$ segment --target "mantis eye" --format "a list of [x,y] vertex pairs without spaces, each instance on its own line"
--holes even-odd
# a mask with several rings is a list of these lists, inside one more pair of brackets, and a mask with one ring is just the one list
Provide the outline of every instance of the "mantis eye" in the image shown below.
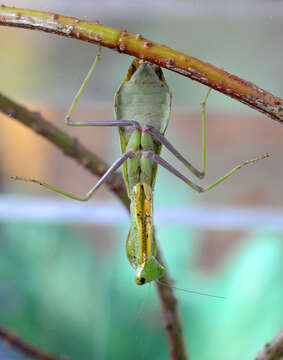
[[142,285],[146,283],[146,279],[143,277],[139,277],[141,278],[135,278],[135,281],[137,285]]

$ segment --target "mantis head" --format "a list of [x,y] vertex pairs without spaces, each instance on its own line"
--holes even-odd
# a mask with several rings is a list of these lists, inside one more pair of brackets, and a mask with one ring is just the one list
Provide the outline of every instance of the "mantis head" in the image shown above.
[[138,265],[136,272],[135,279],[136,284],[139,285],[143,285],[147,283],[155,280],[158,279],[164,275],[164,267],[153,257],[152,256],[151,260],[142,264]]

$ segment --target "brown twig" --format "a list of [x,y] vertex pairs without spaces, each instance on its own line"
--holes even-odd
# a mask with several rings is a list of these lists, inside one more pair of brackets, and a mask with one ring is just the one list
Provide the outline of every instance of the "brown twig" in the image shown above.
[[255,359],[256,360],[280,360],[283,356],[283,330],[281,330],[272,340],[265,344],[264,348],[258,353]]
[[95,23],[57,14],[25,9],[12,8],[2,5],[0,8],[0,25],[11,26],[43,31],[77,39],[101,45],[117,51],[123,53],[151,62],[206,85],[259,111],[273,119],[283,123],[283,99],[275,96],[254,84],[229,73],[220,68],[198,59],[156,43],[144,38],[139,34],[133,34],[126,31],[122,31]]
[[[173,283],[167,271],[166,271],[160,282],[158,281],[155,282],[162,308],[164,326],[166,331],[167,341],[169,349],[170,359],[175,360],[184,360],[188,359],[186,352],[186,348],[185,341],[183,333],[183,327],[181,317],[179,311],[178,305],[178,301],[176,297],[174,292]],[[158,260],[161,264],[165,265],[160,249],[157,246],[157,256]]]
[[[46,120],[37,112],[30,111],[25,107],[16,103],[4,96],[0,94],[0,111],[30,128],[37,133],[44,137],[55,145],[67,155],[71,157],[88,170],[95,175],[102,176],[107,168],[105,163],[79,143],[79,141],[70,137],[63,131],[59,129]],[[177,301],[172,288],[164,287],[165,285],[157,284],[158,292],[161,304],[170,353],[172,360],[186,360],[187,358],[181,321],[179,313]],[[107,182],[108,187],[110,188],[126,207],[129,211],[129,202],[126,190],[122,183],[122,179],[121,175],[117,174]],[[166,270],[164,281],[170,285],[171,281],[168,274],[168,270]]]
[[65,357],[59,357],[44,352],[40,349],[32,345],[21,339],[13,333],[1,327],[0,328],[0,337],[4,340],[5,340],[7,344],[16,349],[22,353],[35,359],[42,360],[67,360],[71,358]]

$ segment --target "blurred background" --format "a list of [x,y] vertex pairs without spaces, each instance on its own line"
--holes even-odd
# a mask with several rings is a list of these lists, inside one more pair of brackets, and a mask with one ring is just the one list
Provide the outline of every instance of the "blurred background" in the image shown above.
[[[41,137],[14,120],[0,114],[0,324],[27,340],[52,353],[69,355],[73,359],[164,359],[168,356],[161,315],[154,285],[138,287],[134,284],[134,272],[126,260],[125,245],[129,221],[126,211],[116,198],[104,186],[88,204],[79,204],[34,185],[8,180],[13,174],[39,179],[78,195],[84,195],[97,180]],[[199,195],[163,169],[159,169],[155,193],[155,222],[158,238],[170,272],[177,287],[225,296],[225,300],[178,292],[190,359],[230,360],[254,358],[265,342],[274,336],[283,326],[282,258],[283,254],[282,125],[219,93],[212,92],[207,103],[207,175],[201,184],[208,185],[241,162],[267,152],[272,157],[245,168],[209,192]],[[150,39],[211,63],[254,83],[278,96],[283,94],[282,58],[283,2],[267,0],[233,1],[184,0],[166,1],[110,0],[102,2],[62,0],[58,1],[6,0],[4,5],[38,9],[74,16],[143,35]],[[66,128],[63,120],[70,104],[96,54],[96,47],[90,44],[34,31],[1,27],[1,92],[31,109],[41,112],[44,117],[78,139],[110,164],[119,156],[119,142],[117,130],[112,128]],[[165,70],[165,76],[173,95],[172,118],[167,131],[168,139],[194,164],[201,168],[201,103],[207,90],[204,86]],[[103,48],[102,58],[74,114],[74,119],[89,120],[107,120],[113,118],[113,99],[132,59]],[[0,340],[0,359],[27,359]],[[184,169],[165,149],[162,155],[184,173]]]

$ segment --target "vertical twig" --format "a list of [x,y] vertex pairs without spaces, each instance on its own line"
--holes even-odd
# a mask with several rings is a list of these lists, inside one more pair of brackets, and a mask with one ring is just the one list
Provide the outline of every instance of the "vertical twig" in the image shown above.
[[[170,357],[171,360],[188,360],[188,356],[186,350],[183,326],[179,310],[177,297],[175,295],[172,281],[169,275],[167,270],[162,278],[162,282],[155,281],[162,309],[164,325],[166,334]],[[165,265],[161,252],[159,247],[157,247],[158,254],[157,255],[158,260],[161,264]],[[168,285],[164,286],[163,282]],[[168,268],[165,266],[166,270]]]

